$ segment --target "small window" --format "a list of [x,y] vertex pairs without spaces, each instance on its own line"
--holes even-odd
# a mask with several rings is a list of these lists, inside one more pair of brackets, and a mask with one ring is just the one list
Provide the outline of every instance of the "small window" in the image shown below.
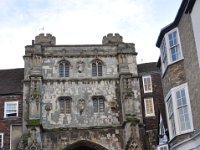
[[146,98],[144,99],[145,109],[145,116],[147,117],[151,116],[155,116],[154,107],[154,105],[153,98]]
[[62,77],[69,77],[69,73],[70,65],[68,62],[61,62],[59,65],[59,76]]
[[100,96],[101,97],[93,97],[93,109],[94,113],[101,113],[105,111],[105,106],[104,102],[105,104],[105,99],[104,98]]
[[144,93],[147,93],[152,92],[152,83],[151,76],[143,76],[142,79],[143,79],[143,83]]
[[0,148],[3,148],[3,133],[0,133]]
[[181,89],[177,91],[176,92],[177,107],[179,116],[180,124],[181,131],[183,131],[187,130],[191,128],[189,116],[188,106],[186,100],[186,95],[184,87],[183,89]]
[[168,34],[169,44],[171,56],[171,61],[173,62],[180,59],[181,55],[180,57],[180,50],[178,41],[177,36],[177,31],[173,31],[175,32],[172,32]]
[[4,118],[17,117],[18,115],[18,101],[13,101],[15,102],[5,102],[4,109]]
[[71,98],[69,97],[60,97],[59,99],[60,109],[60,113],[67,114],[71,114]]
[[158,146],[158,150],[168,150],[168,145],[164,144],[166,145]]
[[100,61],[94,61],[92,64],[92,76],[102,76],[102,62]]

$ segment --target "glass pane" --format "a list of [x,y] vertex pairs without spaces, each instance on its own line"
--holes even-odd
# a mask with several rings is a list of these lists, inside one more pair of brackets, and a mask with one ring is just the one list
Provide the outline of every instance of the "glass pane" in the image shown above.
[[62,63],[60,63],[59,66],[59,73],[60,77],[64,77],[64,67]]
[[69,64],[67,63],[65,63],[65,77],[69,77]]
[[99,112],[104,112],[104,101],[101,97],[99,100]]
[[60,113],[65,113],[65,106],[64,99],[60,99],[59,104],[60,102]]
[[68,100],[66,100],[66,113],[69,114],[71,113],[71,102],[68,98]]
[[10,103],[12,104],[7,104],[6,108],[6,112],[7,114],[12,113],[16,113],[17,111],[17,104],[15,103]]
[[98,103],[97,99],[94,99],[93,102],[93,109],[95,113],[98,112]]
[[173,31],[173,35],[174,45],[178,44],[177,43],[177,31],[175,31],[174,33]]
[[172,61],[176,61],[178,58],[178,51],[177,46],[171,48],[171,53]]
[[99,61],[98,66],[98,76],[102,76],[102,65]]
[[92,76],[97,76],[97,67],[95,63],[93,63],[92,66]]

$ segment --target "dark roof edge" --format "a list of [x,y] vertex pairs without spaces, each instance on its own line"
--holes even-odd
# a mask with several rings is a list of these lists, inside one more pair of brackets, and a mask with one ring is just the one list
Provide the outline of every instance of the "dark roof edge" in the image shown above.
[[185,12],[187,13],[191,13],[194,5],[196,1],[197,0],[189,0],[189,2]]
[[10,95],[8,96],[13,95],[23,95],[23,92],[15,92],[11,93],[8,93],[0,94],[0,96],[5,96]]
[[182,14],[183,14],[188,3],[188,0],[183,0],[180,7],[179,8],[178,12],[173,22],[165,27],[161,29],[161,30],[156,43],[156,46],[159,48],[163,38],[165,34],[166,33],[173,29],[173,28],[177,27],[182,16]]
[[25,68],[7,68],[9,69],[5,68],[7,69],[0,69],[0,71],[5,71],[14,70],[18,70],[23,69]]

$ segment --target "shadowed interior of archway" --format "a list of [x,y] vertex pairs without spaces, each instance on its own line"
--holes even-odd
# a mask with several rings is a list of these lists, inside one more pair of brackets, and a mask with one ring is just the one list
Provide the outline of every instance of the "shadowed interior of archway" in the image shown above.
[[85,140],[81,140],[81,141],[76,142],[66,147],[64,150],[109,150],[104,147],[96,143],[89,141]]

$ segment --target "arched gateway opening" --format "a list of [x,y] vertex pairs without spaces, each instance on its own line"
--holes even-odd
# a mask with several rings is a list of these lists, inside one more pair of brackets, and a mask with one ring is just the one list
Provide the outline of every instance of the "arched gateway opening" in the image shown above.
[[64,150],[109,150],[104,147],[98,144],[85,140],[81,140],[81,141],[76,142],[66,147]]

